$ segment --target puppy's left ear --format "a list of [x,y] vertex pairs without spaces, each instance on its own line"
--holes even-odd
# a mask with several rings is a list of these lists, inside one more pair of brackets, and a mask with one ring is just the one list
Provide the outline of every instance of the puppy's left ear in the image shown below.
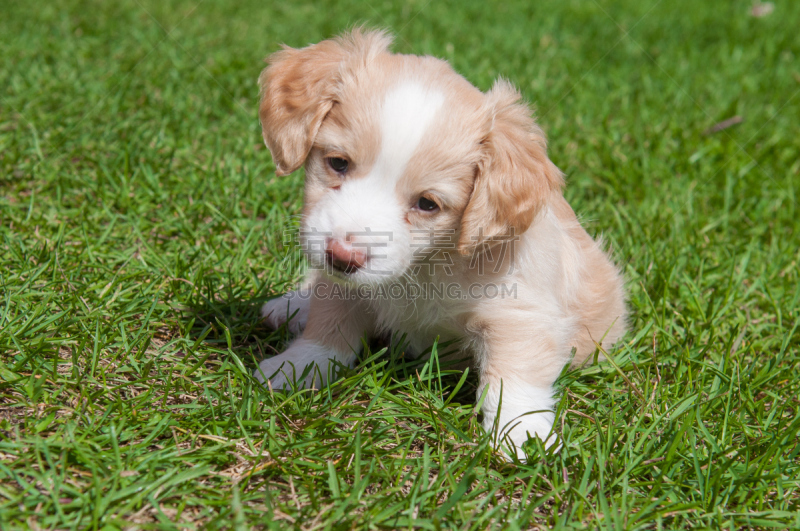
[[559,193],[563,184],[563,175],[547,156],[545,136],[532,118],[530,109],[519,101],[521,96],[511,84],[503,80],[498,80],[486,95],[488,111],[488,132],[482,143],[483,156],[478,166],[471,197],[462,217],[458,248],[462,254],[468,254],[519,236],[528,229],[539,211],[553,194]]
[[391,40],[385,32],[356,28],[342,36],[300,49],[286,47],[268,58],[269,66],[260,74],[261,99],[259,113],[264,140],[273,157],[278,175],[286,175],[298,169],[305,161],[321,124],[333,105],[348,64],[364,64],[388,48]]

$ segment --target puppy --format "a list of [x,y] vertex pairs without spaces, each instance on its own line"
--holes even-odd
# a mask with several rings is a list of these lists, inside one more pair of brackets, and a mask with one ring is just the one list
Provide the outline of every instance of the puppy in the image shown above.
[[254,376],[274,389],[325,385],[341,366],[354,367],[364,337],[393,333],[405,336],[409,352],[422,352],[436,341],[453,341],[471,356],[478,373],[484,429],[496,434],[496,446],[523,459],[522,444],[532,436],[554,444],[554,382],[566,363],[583,364],[600,346],[609,347],[623,335],[627,323],[622,276],[598,244],[584,230],[562,195],[563,175],[547,156],[545,137],[515,89],[502,79],[483,94],[440,59],[391,53],[386,32],[358,30],[302,49],[285,48],[271,56],[259,80],[261,88],[260,121],[279,176],[289,174],[305,164],[306,178],[301,240],[311,271],[306,286],[264,305],[263,315],[274,328],[288,321],[291,330],[302,333],[282,354],[262,361]]

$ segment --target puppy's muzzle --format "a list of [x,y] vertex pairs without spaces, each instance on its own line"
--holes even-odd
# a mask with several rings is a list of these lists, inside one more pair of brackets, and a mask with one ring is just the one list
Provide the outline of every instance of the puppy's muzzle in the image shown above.
[[364,267],[367,261],[367,256],[365,251],[352,246],[349,242],[344,242],[338,239],[333,239],[329,238],[326,243],[325,256],[328,264],[338,271],[347,274],[351,274]]

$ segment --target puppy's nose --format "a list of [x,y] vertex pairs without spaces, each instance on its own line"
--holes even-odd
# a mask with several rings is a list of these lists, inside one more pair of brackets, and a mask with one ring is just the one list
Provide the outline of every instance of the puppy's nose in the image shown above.
[[337,239],[328,239],[326,247],[326,257],[328,262],[336,269],[347,274],[351,274],[364,266],[367,260],[366,254],[364,250],[352,247],[350,244]]

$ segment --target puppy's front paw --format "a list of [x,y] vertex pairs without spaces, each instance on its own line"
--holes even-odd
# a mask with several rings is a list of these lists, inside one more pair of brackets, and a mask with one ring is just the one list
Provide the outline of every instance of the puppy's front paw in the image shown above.
[[[254,375],[261,384],[268,385],[274,390],[278,390],[282,391],[291,390],[290,375],[294,375],[296,372],[290,361],[285,359],[283,355],[280,355],[262,360],[254,373]],[[297,376],[303,373],[301,371]]]
[[515,454],[520,460],[524,461],[528,458],[522,447],[525,442],[532,438],[539,438],[543,443],[545,448],[549,448],[558,442],[558,436],[552,432],[554,417],[553,412],[532,412],[511,420],[505,426],[500,426],[498,439],[495,446],[507,455]]
[[268,301],[262,306],[261,314],[265,321],[271,328],[276,329],[288,322],[287,328],[294,334],[299,334],[304,330],[307,322],[310,306],[310,298],[302,296],[299,291],[290,291],[280,297]]
[[511,385],[504,386],[502,396],[496,387],[489,388],[483,407],[483,426],[486,431],[495,433],[494,446],[508,456],[515,454],[520,460],[525,461],[527,457],[522,447],[530,438],[539,438],[547,449],[558,442],[558,436],[552,431],[554,420],[552,390],[548,388],[539,388],[527,385]]
[[319,388],[325,385],[337,376],[338,368],[337,363],[352,368],[356,358],[355,354],[351,352],[343,353],[319,344],[310,340],[300,338],[294,341],[284,353],[261,361],[253,376],[261,383],[267,385],[267,380],[271,389],[289,391],[294,387],[298,389],[309,388]]

